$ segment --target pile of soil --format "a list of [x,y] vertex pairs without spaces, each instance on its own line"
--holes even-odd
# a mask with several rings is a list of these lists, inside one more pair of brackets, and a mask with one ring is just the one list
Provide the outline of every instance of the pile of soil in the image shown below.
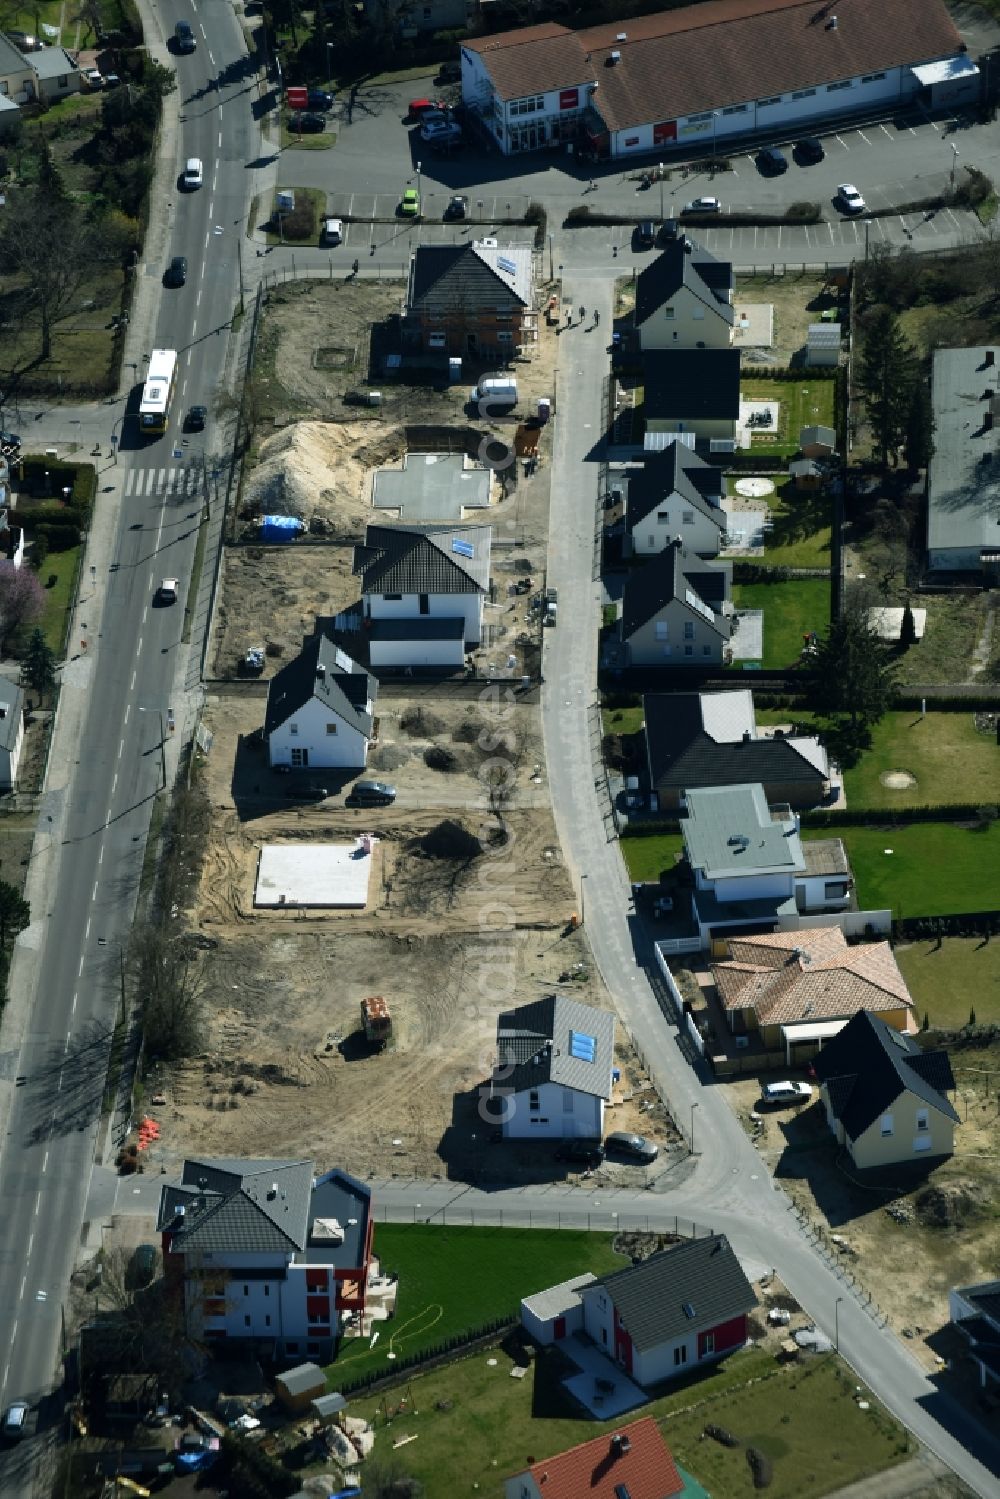
[[982,1216],[986,1209],[980,1189],[966,1181],[927,1187],[915,1198],[915,1207],[919,1220],[923,1226],[933,1228],[959,1228]]
[[415,848],[428,857],[438,859],[468,861],[477,857],[482,853],[482,847],[479,839],[463,824],[453,819],[445,819],[432,828],[415,842]]
[[307,522],[319,514],[340,535],[360,535],[372,518],[368,458],[382,464],[399,458],[407,445],[404,429],[380,432],[377,446],[360,424],[305,421],[287,426],[261,444],[258,463],[246,480],[244,495],[245,509],[261,513],[294,515]]
[[410,747],[397,743],[389,742],[379,746],[369,754],[368,765],[370,769],[387,772],[397,771],[409,761],[413,753]]

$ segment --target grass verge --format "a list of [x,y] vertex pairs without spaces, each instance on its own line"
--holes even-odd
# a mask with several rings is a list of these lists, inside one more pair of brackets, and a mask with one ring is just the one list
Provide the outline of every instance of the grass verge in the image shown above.
[[505,1317],[516,1318],[521,1298],[589,1270],[597,1274],[626,1265],[626,1260],[611,1249],[612,1235],[572,1231],[465,1227],[447,1228],[434,1224],[380,1224],[375,1231],[375,1250],[384,1272],[399,1275],[399,1292],[395,1315],[372,1350],[364,1338],[346,1342],[337,1361],[326,1370],[331,1387],[369,1374],[378,1375],[393,1371],[388,1352],[407,1357]]
[[896,946],[894,952],[921,1020],[927,1015],[931,1028],[956,1029],[966,1025],[973,1009],[979,1025],[1000,1024],[1000,942],[969,938],[944,938],[939,941],[924,941]]
[[763,610],[763,652],[762,665],[764,669],[787,669],[799,665],[803,644],[803,636],[811,630],[824,635],[829,623],[830,611],[830,584],[825,579],[798,579],[777,583],[733,584],[733,601],[738,610]]
[[[67,622],[72,603],[81,550],[79,545],[66,551],[50,552],[45,558],[41,575],[45,584],[44,595],[44,610],[39,623],[47,644],[60,659],[67,650]],[[54,582],[49,586],[48,580],[53,578]]]
[[182,641],[186,644],[190,643],[192,626],[207,544],[208,522],[207,516],[203,516],[199,529],[187,595],[185,602]]
[[[772,1357],[753,1349],[733,1357],[695,1381],[690,1379],[626,1417],[653,1416],[677,1461],[708,1491],[734,1499],[755,1492],[746,1447],[758,1447],[774,1466],[768,1499],[798,1499],[805,1493],[816,1496],[874,1475],[901,1460],[909,1451],[909,1440],[869,1394],[870,1410],[861,1412],[854,1398],[855,1376],[831,1357],[777,1372]],[[437,1492],[442,1472],[454,1493],[497,1493],[499,1481],[538,1461],[620,1428],[624,1421],[598,1423],[584,1419],[558,1383],[563,1370],[555,1350],[543,1350],[523,1379],[510,1378],[511,1359],[498,1347],[457,1362],[390,1391],[383,1400],[360,1402],[356,1411],[376,1423],[375,1455],[424,1483],[427,1494]],[[738,1447],[726,1448],[701,1436],[708,1423],[724,1426],[740,1439]],[[397,1451],[393,1445],[408,1434],[419,1438]]]
[[932,916],[994,910],[1000,907],[1000,829],[995,822],[978,827],[948,823],[918,823],[905,826],[883,827],[841,827],[834,830],[803,830],[804,838],[838,836],[843,840],[856,879],[858,903],[865,909],[890,909],[895,918]]
[[282,149],[323,150],[330,150],[336,143],[336,131],[327,129],[314,133],[300,133],[290,127],[286,117],[282,117],[280,134]]
[[296,186],[290,190],[295,192],[296,207],[304,199],[308,199],[313,206],[315,220],[315,233],[307,240],[292,240],[282,233],[276,232],[269,226],[275,222],[275,207],[273,198],[266,230],[266,242],[271,245],[287,244],[292,247],[299,245],[312,248],[318,243],[326,208],[327,195],[325,190],[314,188]]
[[656,836],[636,837],[625,834],[620,838],[620,848],[632,881],[659,881],[662,872],[671,870],[684,847],[682,834],[665,833]]

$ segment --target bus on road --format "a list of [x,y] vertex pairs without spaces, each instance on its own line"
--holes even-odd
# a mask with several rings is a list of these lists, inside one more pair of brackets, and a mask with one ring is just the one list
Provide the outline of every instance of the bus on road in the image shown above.
[[140,432],[144,435],[162,434],[166,428],[176,378],[177,354],[175,350],[154,349],[151,355],[142,394],[139,411]]

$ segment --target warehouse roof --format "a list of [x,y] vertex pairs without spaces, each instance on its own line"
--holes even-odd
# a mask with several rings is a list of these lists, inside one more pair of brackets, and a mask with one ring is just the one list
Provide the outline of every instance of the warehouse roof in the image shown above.
[[[610,131],[763,98],[898,67],[924,64],[959,53],[962,41],[941,0],[879,0],[878,4],[824,3],[820,0],[707,0],[703,4],[573,31],[553,23],[462,42],[464,48],[481,56],[500,98],[510,100],[572,86],[598,84],[593,102]],[[616,65],[611,62],[612,49],[621,55]]]
[[1000,547],[1000,460],[996,450],[997,404],[1000,400],[1000,384],[994,352],[981,347],[938,349],[933,354],[932,388],[934,444],[929,473],[927,536],[928,551],[967,550],[992,550]]

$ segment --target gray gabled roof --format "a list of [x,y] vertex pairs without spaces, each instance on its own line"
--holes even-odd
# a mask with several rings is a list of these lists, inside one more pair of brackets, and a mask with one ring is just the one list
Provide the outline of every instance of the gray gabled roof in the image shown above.
[[709,880],[735,875],[802,873],[806,867],[796,818],[774,820],[760,784],[738,784],[722,787],[690,789],[686,795],[687,815],[680,821],[689,863]]
[[491,527],[482,525],[462,527],[442,526],[414,527],[371,525],[366,528],[365,544],[355,548],[353,572],[361,575],[363,594],[442,594],[485,593],[489,583]]
[[312,1160],[214,1158],[185,1160],[181,1181],[162,1188],[156,1231],[171,1231],[173,1248],[185,1252],[192,1250],[210,1253],[291,1253],[304,1250],[308,1242],[313,1164]]
[[[474,243],[456,246],[421,246],[412,254],[407,308],[412,312],[472,312],[478,314],[484,309],[508,313],[523,310],[529,303],[531,292],[531,250],[527,245],[506,245],[495,248]],[[504,269],[505,265],[514,266],[513,275]]]
[[32,70],[41,81],[80,72],[79,66],[64,48],[56,46],[50,46],[27,55],[28,62]]
[[643,352],[643,414],[646,422],[662,420],[736,420],[739,413],[740,353],[738,349],[655,350]]
[[[677,600],[714,629],[724,639],[730,639],[731,625],[729,617],[719,612],[729,595],[730,571],[725,565],[712,565],[682,547],[676,540],[641,567],[634,569],[626,579],[623,591],[622,636],[627,640],[640,628],[654,618],[672,601]],[[710,610],[711,619],[703,612]]]
[[987,364],[985,347],[938,349],[933,353],[932,390],[934,445],[928,476],[927,546],[929,550],[978,549],[1000,549],[1000,459],[996,450],[997,406],[1000,402],[1000,383],[996,361]]
[[23,689],[3,677],[0,681],[0,706],[4,711],[0,720],[0,748],[11,752],[15,747],[23,716],[25,697]]
[[497,1082],[516,1093],[552,1081],[570,1089],[610,1100],[614,1050],[615,1023],[613,1014],[559,995],[551,995],[500,1014],[497,1023]]
[[958,1124],[961,1119],[945,1093],[955,1088],[949,1057],[944,1050],[923,1051],[913,1038],[899,1031],[871,1012],[862,1009],[824,1046],[812,1063],[817,1078],[828,1085],[832,1111],[850,1139],[855,1140],[906,1091]]
[[734,284],[732,265],[718,260],[702,247],[681,232],[640,274],[636,286],[635,323],[640,326],[651,318],[683,287],[688,289],[714,313],[730,326],[734,324],[734,310],[728,295]]
[[4,34],[0,33],[0,77],[21,73],[29,70],[31,66],[27,55],[22,53]]
[[277,673],[269,685],[264,731],[267,737],[315,698],[333,714],[368,738],[372,728],[371,706],[377,697],[378,681],[324,635],[317,635],[306,639],[300,653]]
[[705,712],[708,706],[709,723],[722,718],[727,699],[732,702],[732,718],[737,721],[750,693],[738,691],[707,694],[689,693],[647,694],[643,701],[648,764],[653,788],[683,790],[752,782],[796,785],[815,790],[818,798],[829,772],[816,763],[817,741],[808,741],[812,758],[801,752],[796,738],[756,737],[752,700],[748,726],[735,738],[720,738],[706,725]]
[[651,513],[676,497],[685,505],[702,513],[722,532],[727,528],[728,519],[720,503],[724,488],[723,472],[706,463],[694,451],[679,443],[672,443],[661,451],[648,454],[641,466],[630,469],[627,475],[626,529],[630,532]]
[[747,1313],[757,1305],[757,1297],[725,1235],[712,1235],[673,1246],[652,1256],[637,1265],[599,1278],[594,1287],[581,1288],[584,1299],[601,1288],[607,1292],[637,1351],[642,1352]]

